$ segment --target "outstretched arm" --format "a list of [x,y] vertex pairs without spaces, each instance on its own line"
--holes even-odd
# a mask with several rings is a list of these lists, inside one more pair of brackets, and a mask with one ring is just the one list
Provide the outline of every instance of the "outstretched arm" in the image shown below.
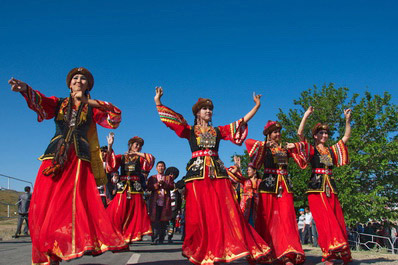
[[56,97],[47,97],[38,91],[33,89],[24,82],[16,79],[12,77],[8,82],[11,86],[11,90],[15,92],[20,92],[26,100],[28,107],[37,113],[37,118],[39,122],[43,121],[45,119],[52,119],[56,114],[56,110],[58,105],[59,99]]
[[351,109],[346,109],[345,111],[344,109],[345,121],[346,119],[345,133],[342,139],[343,142],[346,143],[348,143],[347,142],[351,136],[351,123],[350,125],[351,119]]
[[262,95],[261,94],[257,95],[253,91],[253,99],[255,103],[255,106],[245,115],[243,119],[246,124],[256,113],[260,107],[261,106],[261,102],[260,99]]
[[304,128],[307,120],[309,116],[313,113],[314,109],[311,105],[304,114],[298,129],[297,134],[301,142],[305,140],[304,132]]

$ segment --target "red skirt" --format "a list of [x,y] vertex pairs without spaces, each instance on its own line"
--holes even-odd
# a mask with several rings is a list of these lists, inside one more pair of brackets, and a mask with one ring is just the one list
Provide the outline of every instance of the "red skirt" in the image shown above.
[[263,238],[272,249],[275,258],[283,262],[289,261],[295,264],[299,264],[305,262],[305,255],[300,242],[298,229],[296,221],[296,216],[293,201],[293,193],[288,193],[284,181],[280,181],[279,184],[283,187],[282,197],[277,197],[277,194],[265,193],[261,193],[259,203],[255,225],[256,230]]
[[183,245],[183,255],[190,259],[188,260],[195,264],[212,264],[216,262],[229,262],[246,256],[249,259],[254,260],[271,261],[270,257],[270,248],[244,218],[234,195],[234,191],[229,179],[209,179],[206,175],[205,179],[200,180],[196,180],[186,183],[186,204],[185,227],[186,231],[185,238]]
[[337,259],[341,259],[345,262],[351,262],[352,260],[346,229],[343,213],[337,195],[331,193],[329,198],[324,191],[318,193],[309,193],[308,196],[309,205],[318,231],[318,243],[321,248],[323,255],[322,261]]
[[43,161],[37,176],[30,205],[29,225],[32,241],[32,264],[49,264],[51,260],[69,260],[80,257],[85,254],[90,255],[98,255],[108,250],[119,250],[127,247],[122,238],[121,234],[113,227],[100,198],[89,162],[81,160],[75,155],[75,151],[72,147],[68,156],[68,160],[61,175],[55,178],[44,176],[41,171],[52,164],[52,160]]
[[126,243],[130,243],[134,241],[138,241],[142,240],[142,236],[145,235],[152,234],[151,224],[150,221],[145,201],[142,194],[130,194],[130,199],[127,198],[127,188],[124,192],[118,193],[108,206],[106,210],[113,224],[121,233]]

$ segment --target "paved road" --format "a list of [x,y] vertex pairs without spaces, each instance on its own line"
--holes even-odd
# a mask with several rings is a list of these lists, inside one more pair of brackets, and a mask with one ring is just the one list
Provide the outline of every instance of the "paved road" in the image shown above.
[[[107,252],[97,257],[85,256],[79,259],[68,262],[63,262],[60,264],[69,265],[84,265],[88,264],[105,265],[130,265],[134,264],[155,265],[186,265],[190,264],[181,254],[181,246],[182,242],[178,240],[172,244],[166,244],[154,246],[150,244],[149,237],[145,237],[144,241],[135,243],[130,246],[130,252],[116,253]],[[0,265],[31,265],[31,243],[30,238],[22,238],[24,237],[4,242],[0,241]],[[367,252],[355,252],[353,256],[355,260],[352,265],[366,265],[370,264],[387,265],[398,265],[398,253],[396,257],[391,255],[384,255],[370,254]],[[320,250],[315,248],[305,248],[307,259],[305,265],[321,265],[320,258]],[[230,263],[234,265],[247,264],[244,259]],[[177,235],[177,239],[181,238]]]

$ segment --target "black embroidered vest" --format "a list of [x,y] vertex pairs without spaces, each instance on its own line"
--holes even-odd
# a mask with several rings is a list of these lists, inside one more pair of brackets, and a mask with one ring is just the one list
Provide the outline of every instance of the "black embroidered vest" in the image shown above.
[[[220,140],[221,140],[221,133],[218,127],[214,127],[211,129],[215,131],[215,135],[212,136],[208,135],[205,139],[200,137],[196,135],[195,130],[195,126],[192,126],[191,128],[189,141],[191,152],[202,150],[210,150],[218,152]],[[204,156],[199,156],[191,159],[188,163],[186,169],[187,169],[187,173],[184,179],[185,182],[190,181],[197,179],[203,179],[204,163]],[[216,178],[228,178],[226,170],[223,163],[218,156],[210,156],[213,162],[214,166],[214,174]],[[199,137],[199,140],[196,138]]]
[[[73,130],[71,128],[65,118],[61,119],[58,119],[58,114],[54,119],[56,127],[56,131],[54,136],[51,140],[50,143],[44,153],[39,159],[42,160],[50,159],[54,158],[59,143],[61,139],[65,139],[70,138],[71,144],[75,149],[76,155],[81,159],[90,162],[91,156],[89,143],[87,137],[87,133],[89,129],[90,125],[92,121],[92,108],[89,106],[87,106],[87,113],[83,113],[83,109],[86,104],[81,104],[78,111],[78,115],[76,118],[76,124]],[[60,99],[59,104],[57,108],[57,114],[61,111],[61,105],[68,98]],[[82,119],[82,115],[86,115],[85,119]],[[61,117],[65,117],[68,115],[66,113]]]
[[[324,192],[326,179],[324,174],[320,174],[312,173],[308,185],[308,191],[306,192]],[[314,147],[314,154],[310,162],[313,170],[314,169],[318,168],[323,169],[327,169],[332,170],[335,163],[334,158],[331,154],[332,154],[332,150],[328,147],[329,152],[331,160],[332,161],[328,162],[333,164],[326,166],[323,162],[322,164],[321,159],[322,156],[317,149],[317,148]],[[334,177],[333,175],[329,175],[329,177],[330,183],[334,192],[337,193],[337,190]]]
[[[278,193],[278,174],[264,172],[261,182],[259,186],[259,192],[264,193],[271,193],[275,194]],[[270,148],[266,148],[265,152],[264,163],[264,169],[282,169],[287,171],[288,155],[286,149],[284,153],[286,156],[284,163],[287,163],[280,166],[276,158],[273,154]],[[288,191],[291,193],[293,189],[292,182],[288,175],[283,175]]]
[[146,188],[145,178],[143,174],[142,175],[142,170],[140,161],[140,157],[138,155],[130,156],[123,155],[121,159],[120,170],[120,174],[121,178],[126,177],[134,177],[135,180],[131,179],[129,184],[127,180],[122,180],[118,181],[123,185],[118,185],[118,191],[123,191],[126,186],[129,187],[129,193],[142,193]]

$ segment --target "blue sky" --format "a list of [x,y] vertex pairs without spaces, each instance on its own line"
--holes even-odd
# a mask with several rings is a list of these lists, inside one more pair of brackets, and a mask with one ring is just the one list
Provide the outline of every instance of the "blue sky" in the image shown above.
[[[293,107],[293,100],[298,98],[301,92],[315,84],[320,86],[332,82],[339,86],[349,87],[351,92],[363,94],[367,90],[379,95],[389,90],[393,97],[392,102],[398,104],[398,59],[398,31],[396,15],[398,4],[394,1],[232,1],[1,1],[0,47],[1,51],[0,78],[2,82],[0,115],[3,119],[1,132],[3,147],[0,156],[0,173],[33,181],[40,163],[36,158],[42,154],[54,132],[53,121],[37,122],[35,113],[28,109],[22,97],[10,91],[7,81],[11,76],[22,80],[49,96],[65,97],[69,93],[65,83],[66,74],[73,67],[84,66],[93,73],[95,80],[92,97],[113,103],[123,110],[122,124],[115,132],[115,150],[119,153],[126,152],[128,138],[138,135],[145,139],[144,152],[152,153],[156,158],[176,167],[184,174],[186,163],[191,156],[186,140],[180,139],[160,122],[153,102],[154,86],[164,86],[163,103],[184,115],[189,122],[193,122],[191,107],[199,97],[211,97],[215,104],[213,124],[225,125],[243,116],[253,107],[252,91],[263,94],[261,109],[249,124],[249,138],[262,139],[262,129],[267,120],[275,118],[279,108],[285,111]],[[244,149],[224,141],[220,148],[221,157],[228,166],[230,157],[234,152],[242,153]],[[110,130],[99,129],[99,141],[105,144],[105,136]],[[22,185],[13,182],[14,188],[21,189]],[[0,176],[0,187],[6,183]]]

